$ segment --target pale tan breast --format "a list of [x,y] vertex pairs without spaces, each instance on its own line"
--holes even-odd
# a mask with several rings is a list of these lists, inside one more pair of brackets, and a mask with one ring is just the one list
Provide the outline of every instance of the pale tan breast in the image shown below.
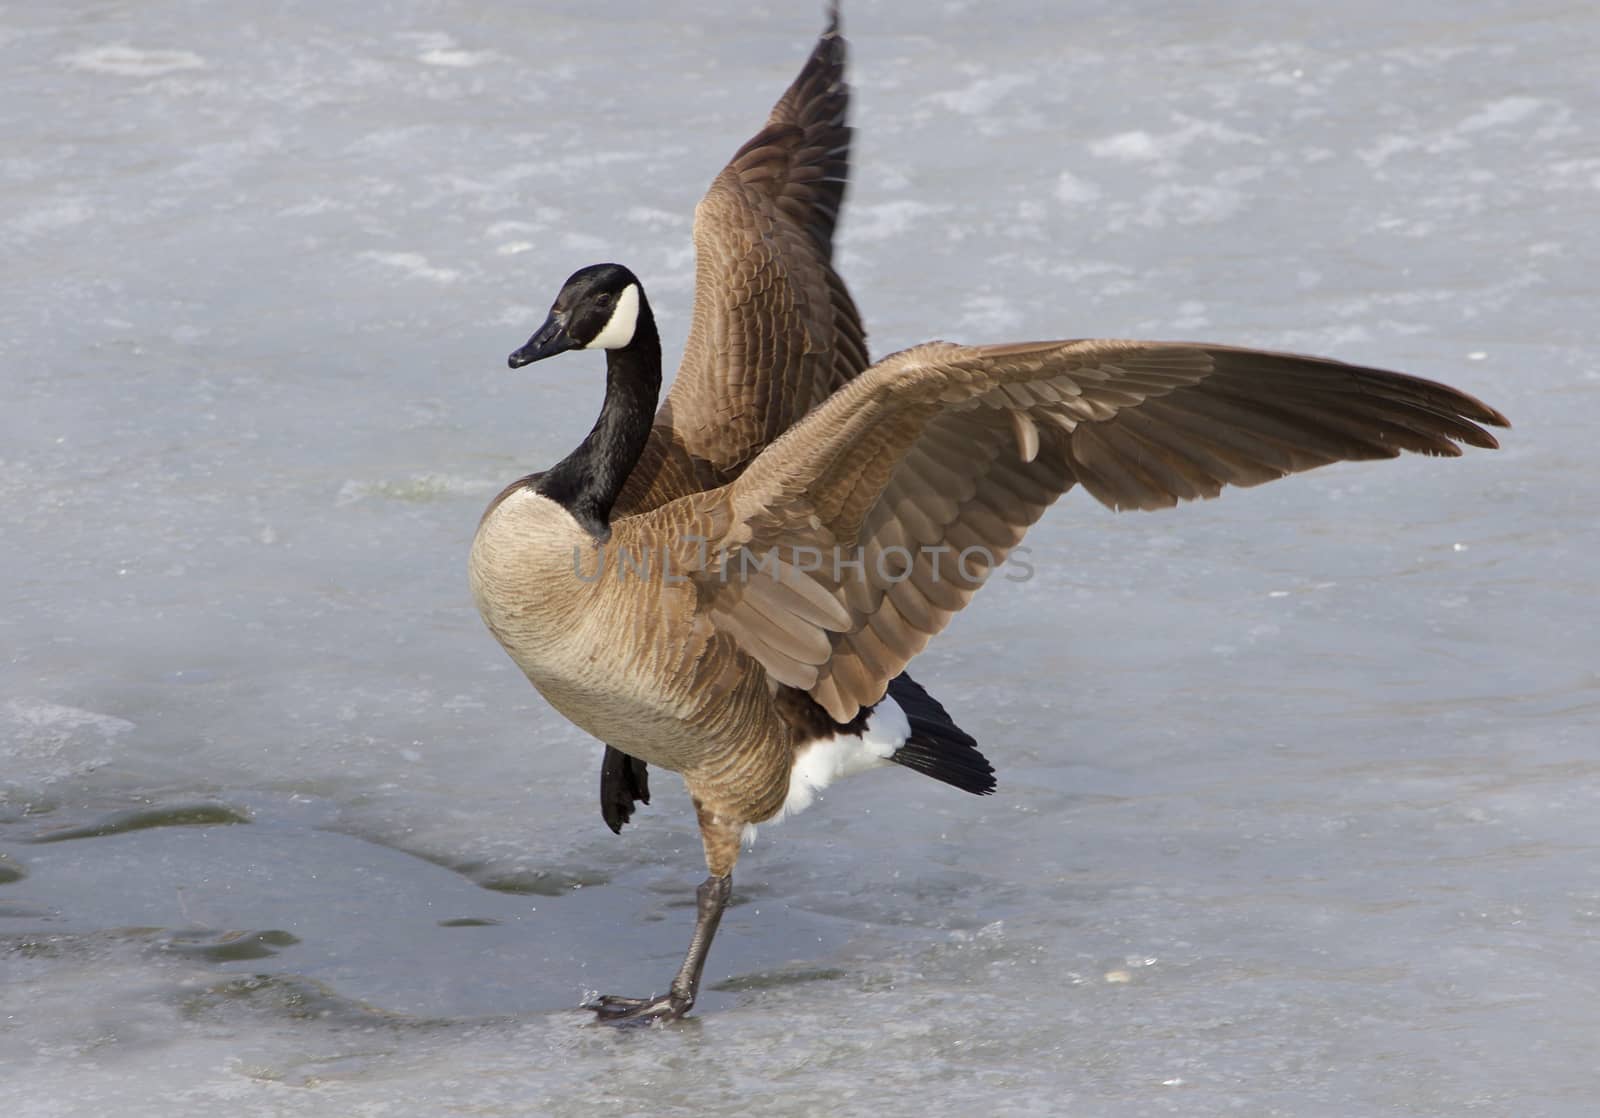
[[642,548],[630,553],[619,545],[600,545],[558,504],[526,487],[508,494],[483,520],[473,544],[469,569],[474,596],[486,624],[542,695],[564,716],[596,737],[650,763],[680,771],[695,769],[709,752],[722,747],[707,730],[706,692],[693,686],[712,635],[709,627],[695,624],[693,587],[664,577],[659,555]]
[[574,569],[594,543],[564,508],[524,486],[500,496],[479,525],[469,558],[469,579],[481,616],[516,658],[516,647],[536,648],[549,635],[561,635],[581,606],[567,583],[578,584]]

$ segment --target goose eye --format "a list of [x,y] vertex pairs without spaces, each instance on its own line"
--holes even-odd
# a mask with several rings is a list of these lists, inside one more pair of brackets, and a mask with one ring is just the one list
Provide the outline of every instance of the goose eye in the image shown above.
[[596,297],[596,301],[599,306],[608,306],[612,301],[613,296],[609,293],[601,293]]

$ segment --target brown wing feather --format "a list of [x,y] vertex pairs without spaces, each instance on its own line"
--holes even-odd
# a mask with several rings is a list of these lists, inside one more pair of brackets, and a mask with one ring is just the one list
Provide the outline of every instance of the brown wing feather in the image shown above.
[[[779,439],[733,484],[674,507],[671,522],[708,538],[710,554],[737,557],[744,571],[766,563],[801,590],[792,597],[741,584],[739,571],[714,577],[681,555],[681,567],[698,578],[706,612],[779,680],[805,689],[841,723],[881,697],[888,683],[970,598],[1054,499],[1078,483],[1110,508],[1159,508],[1342,460],[1394,457],[1404,450],[1458,456],[1461,443],[1490,449],[1498,444],[1480,424],[1506,426],[1503,415],[1470,396],[1432,381],[1316,358],[1197,344],[1081,341],[978,347],[929,343],[882,360]],[[798,559],[797,548],[818,552],[819,563]],[[843,614],[816,605],[830,594]]]
[[864,332],[849,290],[831,266],[832,240],[846,187],[851,131],[846,122],[850,90],[845,81],[846,50],[835,7],[829,23],[797,77],[776,104],[765,127],[739,149],[696,208],[696,294],[690,332],[683,360],[645,451],[618,501],[618,515],[643,512],[675,498],[732,480],[769,443],[868,365]]

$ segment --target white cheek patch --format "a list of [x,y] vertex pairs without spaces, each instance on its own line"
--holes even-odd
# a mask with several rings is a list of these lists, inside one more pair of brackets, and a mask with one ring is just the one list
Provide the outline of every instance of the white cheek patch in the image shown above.
[[617,298],[611,316],[602,330],[583,349],[623,349],[632,342],[637,322],[639,306],[639,287],[635,284],[628,284]]

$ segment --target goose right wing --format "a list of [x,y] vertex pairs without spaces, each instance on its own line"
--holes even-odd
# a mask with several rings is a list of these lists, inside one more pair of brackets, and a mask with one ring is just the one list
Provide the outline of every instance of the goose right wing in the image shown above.
[[796,79],[776,104],[765,127],[739,149],[696,208],[696,296],[685,354],[648,446],[618,503],[622,510],[635,513],[736,476],[763,448],[869,364],[860,317],[846,286],[832,268],[832,238],[846,187],[851,131],[846,122],[850,89],[844,79],[846,52],[835,5],[828,25]]
[[700,614],[782,683],[808,691],[839,723],[880,699],[887,685],[970,598],[1050,503],[1077,483],[1112,509],[1151,509],[1216,495],[1227,485],[1251,486],[1336,461],[1395,457],[1403,450],[1456,457],[1462,444],[1492,448],[1497,442],[1480,424],[1506,425],[1504,416],[1470,396],[1431,381],[1324,359],[1207,345],[1078,340],[976,347],[931,342],[889,357],[849,384],[778,440],[729,486],[671,505],[646,519],[661,544],[701,539],[698,557],[679,546],[673,561],[699,584]]

